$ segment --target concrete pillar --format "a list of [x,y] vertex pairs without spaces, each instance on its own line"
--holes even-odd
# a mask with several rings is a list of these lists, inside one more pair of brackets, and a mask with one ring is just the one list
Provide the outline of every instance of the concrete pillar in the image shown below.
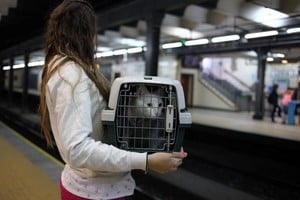
[[162,11],[154,11],[146,17],[147,27],[147,40],[146,38],[147,44],[147,49],[145,54],[146,60],[146,64],[145,75],[152,76],[157,76],[158,68],[159,47],[160,43],[160,28],[162,20],[164,16],[164,12]]
[[24,61],[25,67],[24,65],[23,79],[23,83],[22,90],[23,88],[22,95],[22,105],[21,109],[22,113],[28,112],[28,92],[29,80],[28,82],[29,76],[29,70],[28,66],[29,60],[29,54],[27,53],[25,53],[24,57]]
[[4,93],[3,95],[4,91],[5,77],[4,76],[3,63],[1,59],[0,61],[0,96],[3,97]]
[[14,62],[14,58],[10,58],[10,63],[9,78],[8,94],[8,106],[12,106],[13,104],[13,91],[14,85],[13,87],[14,83],[14,73],[13,68]]
[[260,120],[262,120],[264,115],[264,85],[265,79],[266,61],[268,49],[262,48],[261,48],[256,49],[256,50],[258,62],[257,79],[255,90],[255,112],[253,116],[253,119]]

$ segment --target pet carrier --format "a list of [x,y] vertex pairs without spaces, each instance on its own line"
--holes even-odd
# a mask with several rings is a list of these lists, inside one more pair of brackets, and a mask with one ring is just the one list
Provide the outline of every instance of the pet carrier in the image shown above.
[[179,151],[183,142],[184,132],[184,128],[190,126],[191,122],[191,115],[186,109],[183,90],[179,81],[166,78],[150,76],[148,77],[126,77],[116,78],[112,85],[108,106],[102,113],[102,122],[105,130],[104,141],[119,148],[132,151],[145,152],[143,151],[152,152],[165,151],[163,152]]

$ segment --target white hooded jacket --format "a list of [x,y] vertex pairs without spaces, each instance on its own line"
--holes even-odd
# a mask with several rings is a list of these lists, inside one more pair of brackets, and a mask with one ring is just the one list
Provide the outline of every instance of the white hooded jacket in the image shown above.
[[101,120],[101,111],[105,108],[106,104],[95,85],[88,77],[80,66],[74,62],[70,61],[64,64],[60,69],[55,72],[48,82],[46,88],[46,100],[49,113],[52,131],[60,154],[66,165],[62,174],[62,183],[66,189],[80,196],[90,199],[92,194],[76,192],[82,186],[68,186],[67,177],[71,176],[71,185],[84,180],[85,185],[103,189],[105,184],[114,184],[112,185],[124,184],[124,179],[130,179],[132,184],[130,188],[133,190],[126,194],[109,194],[112,192],[107,192],[101,196],[95,194],[96,197],[100,199],[106,195],[110,198],[114,198],[132,193],[135,185],[130,174],[130,170],[137,169],[146,170],[146,161],[147,157],[146,153],[129,152],[101,142],[104,135]]

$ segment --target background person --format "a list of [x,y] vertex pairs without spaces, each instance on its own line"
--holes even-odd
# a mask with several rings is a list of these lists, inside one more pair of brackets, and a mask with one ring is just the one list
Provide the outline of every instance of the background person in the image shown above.
[[277,113],[278,116],[281,117],[281,108],[278,103],[279,99],[278,88],[278,84],[274,84],[272,88],[272,90],[268,97],[268,101],[272,106],[271,114],[271,118],[272,122],[276,122],[275,119],[275,114]]
[[293,90],[291,88],[287,88],[287,90],[283,93],[281,101],[282,108],[283,110],[282,123],[285,124],[286,122],[286,117],[288,113],[288,105],[291,100],[292,100]]

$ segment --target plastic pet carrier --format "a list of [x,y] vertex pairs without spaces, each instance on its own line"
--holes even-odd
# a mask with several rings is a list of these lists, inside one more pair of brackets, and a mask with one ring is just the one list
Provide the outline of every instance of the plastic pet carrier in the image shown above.
[[121,149],[142,152],[152,152],[165,151],[163,152],[179,151],[182,145],[184,136],[184,128],[191,126],[191,114],[187,111],[185,103],[183,90],[180,81],[159,77],[122,77],[115,79],[112,85],[109,99],[108,106],[102,113],[102,122],[105,130],[104,141]]

